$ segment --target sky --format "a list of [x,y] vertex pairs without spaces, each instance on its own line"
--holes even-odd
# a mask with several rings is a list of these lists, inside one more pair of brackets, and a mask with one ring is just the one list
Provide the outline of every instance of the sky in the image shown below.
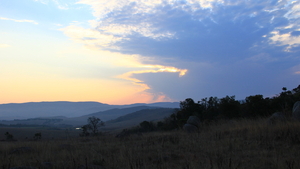
[[49,101],[94,101],[111,104],[151,103],[156,102],[174,102],[192,98],[196,101],[212,96],[221,98],[227,96],[234,96],[238,99],[243,99],[247,96],[261,94],[267,97],[273,97],[281,92],[282,87],[292,90],[300,84],[300,0],[294,0],[132,0],[0,0],[0,103],[15,103]]

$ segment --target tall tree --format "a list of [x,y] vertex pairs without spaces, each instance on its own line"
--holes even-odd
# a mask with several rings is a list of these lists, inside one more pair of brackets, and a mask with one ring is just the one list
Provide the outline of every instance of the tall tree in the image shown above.
[[228,118],[235,118],[240,116],[240,102],[236,100],[235,101],[235,96],[227,96],[225,97],[220,99],[220,106],[219,104],[220,110],[222,115]]
[[93,135],[97,135],[98,133],[98,128],[102,126],[104,126],[104,122],[100,119],[94,116],[90,117],[89,117],[87,121],[88,121],[88,122],[87,126],[90,131],[91,129],[91,131]]

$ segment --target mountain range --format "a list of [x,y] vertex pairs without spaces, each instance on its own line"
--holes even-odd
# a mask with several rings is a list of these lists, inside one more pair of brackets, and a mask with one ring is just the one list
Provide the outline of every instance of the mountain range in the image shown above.
[[99,118],[106,123],[104,130],[116,130],[137,125],[143,121],[157,121],[169,116],[174,112],[176,108],[179,108],[179,102],[164,102],[148,104],[115,105],[111,105],[95,102],[31,102],[33,103],[9,104],[0,104],[0,124],[9,125],[42,125],[58,127],[79,127],[87,123],[87,119],[92,116]]
[[[36,102],[20,103],[0,104],[0,120],[5,120],[24,119],[42,117],[48,117],[63,116],[69,118],[82,116],[98,112],[106,111],[107,110],[118,109],[134,107],[143,106],[153,107],[172,108],[179,108],[179,102],[162,102],[147,104],[141,103],[126,105],[112,105],[96,102],[74,102],[60,101],[58,102]],[[116,117],[109,117],[109,113],[105,117],[110,118],[105,120],[109,120]]]

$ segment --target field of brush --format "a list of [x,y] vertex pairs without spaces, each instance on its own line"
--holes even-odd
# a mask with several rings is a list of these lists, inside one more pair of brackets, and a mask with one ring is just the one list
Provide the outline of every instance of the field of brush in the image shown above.
[[13,135],[14,139],[18,141],[34,140],[33,139],[35,134],[37,133],[41,133],[43,140],[45,139],[48,140],[62,139],[62,138],[66,139],[71,137],[75,137],[79,135],[80,131],[75,129],[62,129],[58,128],[40,127],[0,127],[0,140],[2,140],[2,141],[6,139],[5,133],[8,132]]
[[159,132],[145,133],[137,135],[133,134],[123,138],[116,138],[115,135],[106,135],[95,137],[54,139],[43,139],[36,141],[2,141],[0,144],[0,168],[7,169],[15,167],[48,168],[67,169],[86,168],[90,169],[95,168],[104,169],[171,169],[175,168],[182,169],[255,169],[296,169],[300,168],[300,122],[293,121],[281,122],[272,125],[268,124],[266,119],[258,119],[254,120],[244,119],[239,120],[221,121],[204,124],[198,133],[186,133],[182,131]]

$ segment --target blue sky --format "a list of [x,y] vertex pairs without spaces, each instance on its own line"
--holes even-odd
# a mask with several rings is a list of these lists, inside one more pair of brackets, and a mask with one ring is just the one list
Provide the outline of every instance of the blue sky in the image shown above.
[[18,0],[9,1],[0,0],[0,66],[2,70],[0,74],[0,94],[5,97],[1,98],[0,103],[39,101],[96,101],[113,104],[126,104],[139,102],[180,101],[190,97],[196,100],[212,96],[222,97],[235,95],[237,99],[243,99],[249,95],[262,94],[266,97],[271,97],[279,93],[282,87],[292,89],[300,85],[300,1],[280,0],[268,0],[264,1],[248,0],[144,0],[137,1],[131,0]]

